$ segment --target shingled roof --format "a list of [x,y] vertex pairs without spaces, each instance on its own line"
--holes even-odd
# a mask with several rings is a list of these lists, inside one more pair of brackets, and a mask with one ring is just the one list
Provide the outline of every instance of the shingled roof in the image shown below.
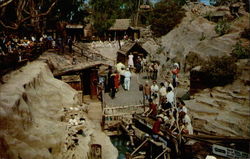
[[122,46],[120,50],[118,50],[118,53],[124,54],[125,55],[129,53],[130,52],[136,51],[137,52],[144,53],[142,54],[147,55],[148,53],[141,45],[136,42],[128,42],[126,43]]
[[109,30],[127,30],[130,26],[131,28],[131,19],[116,19],[114,24],[113,25]]

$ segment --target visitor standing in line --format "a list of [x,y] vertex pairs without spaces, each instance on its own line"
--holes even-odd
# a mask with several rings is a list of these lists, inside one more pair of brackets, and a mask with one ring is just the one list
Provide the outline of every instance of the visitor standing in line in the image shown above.
[[166,88],[163,82],[160,83],[159,96],[160,96],[159,103],[161,105],[163,101],[164,97],[166,97],[167,91],[166,93]]
[[177,79],[179,78],[177,78],[180,71],[179,68],[179,64],[178,63],[174,63],[174,69],[170,72],[172,72],[172,81],[174,89],[176,86],[177,88]]
[[148,81],[146,81],[144,87],[143,88],[143,92],[145,100],[149,100],[151,95],[151,88]]

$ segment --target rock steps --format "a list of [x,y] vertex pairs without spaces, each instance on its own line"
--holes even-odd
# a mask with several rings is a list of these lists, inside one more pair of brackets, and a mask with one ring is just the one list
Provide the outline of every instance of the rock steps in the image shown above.
[[249,102],[247,96],[242,95],[241,90],[232,90],[228,91],[226,88],[218,87],[211,90],[205,90],[201,93],[195,95],[193,100],[187,101],[186,100],[186,104],[189,109],[191,114],[192,114],[193,122],[195,122],[194,127],[210,132],[210,131],[214,131],[218,134],[224,134],[239,135],[246,136],[250,134],[247,131],[250,126],[249,122],[245,125],[246,120],[249,119],[249,108],[245,105]]

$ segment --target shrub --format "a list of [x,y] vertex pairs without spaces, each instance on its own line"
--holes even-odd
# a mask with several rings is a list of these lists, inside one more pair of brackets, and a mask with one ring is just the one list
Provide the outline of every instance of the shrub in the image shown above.
[[193,68],[197,66],[199,66],[203,64],[204,62],[204,61],[198,54],[194,52],[191,52],[186,56],[184,69],[185,71],[189,71]]
[[243,38],[247,38],[246,39],[250,40],[250,28],[248,28],[244,29],[244,30],[241,34],[242,39]]
[[236,60],[236,59],[230,56],[226,56],[220,57],[215,56],[211,57],[206,61],[202,67],[202,72],[203,72],[205,77],[203,77],[204,79],[205,84],[209,87],[218,86],[222,86],[227,84],[233,82],[234,79],[237,72],[237,65],[235,64]]
[[233,56],[234,56],[239,59],[243,59],[250,58],[250,46],[243,46],[241,41],[238,41],[234,47],[233,46],[233,50],[232,52]]
[[230,23],[224,20],[220,20],[215,27],[215,29],[216,33],[220,35],[221,36],[229,32],[230,28]]

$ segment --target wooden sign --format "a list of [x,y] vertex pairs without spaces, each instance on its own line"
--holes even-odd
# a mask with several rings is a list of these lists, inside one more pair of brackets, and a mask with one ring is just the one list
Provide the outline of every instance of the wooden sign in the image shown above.
[[240,151],[230,148],[225,147],[218,145],[213,145],[212,148],[214,154],[225,157],[239,159],[246,159],[250,158],[250,154]]

